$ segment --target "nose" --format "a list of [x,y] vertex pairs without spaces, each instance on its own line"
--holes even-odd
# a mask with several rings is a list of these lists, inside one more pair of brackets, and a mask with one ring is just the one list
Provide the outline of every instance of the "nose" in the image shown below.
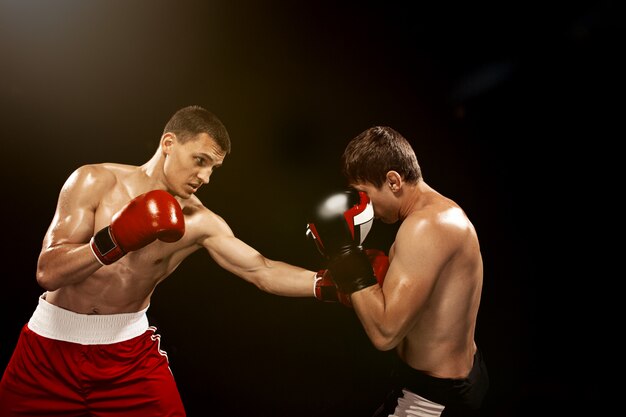
[[210,179],[211,174],[211,170],[209,169],[205,170],[203,170],[198,173],[198,177],[204,184],[208,184]]

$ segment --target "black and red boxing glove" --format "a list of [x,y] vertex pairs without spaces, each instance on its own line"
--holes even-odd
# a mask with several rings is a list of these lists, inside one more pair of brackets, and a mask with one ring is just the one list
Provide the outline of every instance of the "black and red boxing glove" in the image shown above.
[[314,208],[307,225],[307,235],[313,238],[322,255],[328,259],[328,268],[340,292],[349,294],[377,283],[376,279],[368,258],[361,245],[374,219],[374,210],[366,193],[351,189],[343,192],[331,194],[322,199]]
[[315,244],[321,255],[328,259],[330,255],[340,250],[337,246],[342,244],[347,240],[358,245],[362,245],[372,226],[374,218],[373,207],[369,198],[364,192],[360,192],[352,189],[342,192],[331,194],[318,203],[310,217],[306,230],[306,234]]
[[[352,307],[350,295],[342,292],[338,289],[329,271],[327,270],[322,270],[317,273],[315,281],[315,288],[314,292],[317,299],[326,302],[339,302],[348,307]],[[371,264],[378,283],[382,288],[389,266],[389,260],[383,251],[376,249],[366,249],[365,252]]]
[[184,219],[181,207],[174,197],[168,192],[161,190],[154,190],[138,196],[132,200],[114,215],[110,224],[99,231],[91,238],[90,245],[95,257],[104,265],[108,265],[116,261],[129,252],[137,250],[149,244],[157,239],[167,242],[175,242],[184,236],[185,228]]

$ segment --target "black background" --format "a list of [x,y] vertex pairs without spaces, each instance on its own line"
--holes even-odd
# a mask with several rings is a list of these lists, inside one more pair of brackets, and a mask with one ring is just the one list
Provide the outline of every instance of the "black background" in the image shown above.
[[[303,234],[309,195],[344,183],[339,173],[339,157],[347,141],[371,125],[390,125],[413,143],[427,183],[465,208],[478,231],[485,263],[484,291],[476,336],[489,365],[492,384],[484,416],[559,415],[564,412],[599,411],[603,347],[608,335],[593,321],[604,302],[598,299],[606,262],[593,260],[607,246],[595,234],[610,228],[614,208],[602,190],[620,165],[610,162],[620,137],[614,100],[618,77],[617,15],[613,2],[437,2],[437,6],[409,2],[167,1],[36,1],[0,0],[0,113],[3,243],[0,306],[0,370],[7,364],[22,325],[28,320],[42,291],[34,276],[41,240],[51,220],[60,187],[72,170],[85,163],[114,162],[140,165],[153,155],[166,120],[180,107],[197,103],[215,112],[229,129],[234,148],[222,167],[198,195],[208,207],[226,219],[236,235],[269,257],[314,269],[324,266]],[[148,314],[157,327],[190,416],[368,416],[384,397],[390,354],[374,350],[354,314],[342,306],[269,295],[218,268],[205,252],[196,252],[157,288]],[[388,250],[395,228],[377,222],[365,245]],[[591,172],[608,174],[599,182]],[[600,205],[605,215],[592,214]]]

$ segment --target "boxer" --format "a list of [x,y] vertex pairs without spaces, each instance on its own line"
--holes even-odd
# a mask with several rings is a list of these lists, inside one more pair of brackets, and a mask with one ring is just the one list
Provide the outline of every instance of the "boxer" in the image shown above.
[[148,322],[146,315],[154,289],[189,255],[200,249],[205,250],[220,266],[266,292],[291,297],[312,297],[317,272],[268,258],[236,237],[224,219],[206,207],[195,195],[199,188],[208,183],[214,171],[221,166],[231,148],[230,137],[225,127],[214,114],[198,106],[188,106],[177,111],[166,124],[155,153],[148,161],[139,166],[111,163],[92,164],[79,167],[68,178],[60,191],[55,213],[45,236],[37,265],[36,280],[45,291],[29,321],[24,325],[13,354],[0,382],[0,417],[44,415],[86,416],[122,415],[133,416],[185,416],[185,410],[165,353],[159,348],[160,336]]
[[309,220],[309,229],[314,231],[328,265],[330,276],[343,298],[348,299],[373,345],[381,351],[395,350],[398,364],[391,371],[395,385],[373,416],[475,416],[479,413],[488,388],[488,376],[485,362],[475,340],[475,330],[483,283],[483,264],[476,230],[460,206],[431,187],[425,182],[413,148],[402,135],[390,127],[375,126],[362,132],[348,143],[342,156],[342,169],[349,185],[355,190],[352,195],[371,202],[375,218],[385,223],[400,223],[395,239],[389,250],[387,270],[382,281],[371,268],[367,253],[354,230],[354,208],[339,204],[337,194],[331,194],[320,201]]

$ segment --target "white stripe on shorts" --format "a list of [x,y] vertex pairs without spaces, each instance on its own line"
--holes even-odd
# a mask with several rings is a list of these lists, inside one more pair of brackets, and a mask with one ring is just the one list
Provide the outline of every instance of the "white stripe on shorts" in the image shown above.
[[398,404],[393,414],[388,417],[440,417],[445,407],[441,405],[426,399],[410,391],[403,389],[403,396],[398,399]]

